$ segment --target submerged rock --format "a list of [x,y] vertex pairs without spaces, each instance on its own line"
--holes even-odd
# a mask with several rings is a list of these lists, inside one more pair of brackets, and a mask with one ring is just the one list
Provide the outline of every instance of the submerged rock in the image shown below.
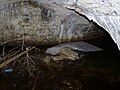
[[70,48],[66,47],[67,48],[63,48],[60,50],[59,51],[54,57],[54,55],[50,55],[50,58],[55,61],[58,61],[68,59],[72,61],[79,59],[78,53],[74,51]]
[[52,61],[53,62],[66,61],[74,61],[78,60],[84,56],[82,53],[79,55],[80,54],[68,47],[65,47],[60,50],[59,51],[56,55],[51,55],[53,54],[49,55],[45,55],[47,56],[43,59],[43,62],[47,64],[48,65],[50,65]]
[[[3,42],[11,40],[12,42],[12,39],[23,38],[26,44],[31,45],[49,45],[63,43],[63,42],[80,41],[94,39],[102,37],[104,35],[103,31],[97,28],[92,22],[87,20],[85,17],[81,16],[75,12],[64,7],[54,2],[53,4],[52,2],[45,0],[40,1],[38,0],[8,0],[3,0],[5,1],[0,1],[0,42]],[[14,44],[18,42],[13,40]]]
[[[50,54],[55,55],[59,54],[61,51],[61,50],[64,51],[62,49],[66,48],[70,48],[70,49],[84,52],[92,52],[99,51],[103,50],[97,47],[92,45],[85,42],[70,42],[72,43],[67,43],[61,44],[51,48],[48,48],[46,51],[46,53]],[[68,50],[68,53],[70,56],[69,52]]]
[[[47,64],[51,63],[49,62],[52,61],[56,61],[67,60],[71,61],[78,60],[84,56],[81,52],[92,52],[99,51],[103,50],[99,48],[90,44],[83,42],[70,42],[72,43],[67,43],[61,44],[51,48],[48,48],[46,51],[47,54],[51,54],[50,55],[45,57],[43,61]],[[79,51],[81,53],[77,54],[79,53],[75,51]]]

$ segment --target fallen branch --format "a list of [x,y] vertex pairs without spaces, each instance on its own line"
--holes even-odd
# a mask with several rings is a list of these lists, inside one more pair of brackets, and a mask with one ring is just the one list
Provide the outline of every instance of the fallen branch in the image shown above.
[[16,59],[20,57],[30,51],[34,49],[35,47],[35,46],[31,48],[26,50],[26,51],[23,52],[17,55],[12,58],[7,60],[1,64],[0,63],[0,68],[3,68],[4,67]]

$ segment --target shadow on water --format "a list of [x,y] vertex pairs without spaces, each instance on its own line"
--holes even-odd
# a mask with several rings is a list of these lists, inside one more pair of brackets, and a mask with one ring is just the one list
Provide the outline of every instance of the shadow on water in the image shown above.
[[85,56],[81,59],[76,61],[62,61],[56,64],[57,65],[52,64],[48,66],[48,65],[45,64],[38,60],[37,59],[36,67],[37,65],[37,70],[33,76],[28,76],[27,72],[26,74],[25,72],[24,76],[20,75],[17,74],[17,71],[10,73],[4,74],[6,73],[1,73],[0,80],[0,90],[119,90],[120,88],[120,64],[119,57],[120,59],[119,52],[116,45],[108,34],[106,34],[108,35],[100,39],[94,41],[90,41],[88,42],[99,47],[103,49],[103,51],[91,53],[84,53]]

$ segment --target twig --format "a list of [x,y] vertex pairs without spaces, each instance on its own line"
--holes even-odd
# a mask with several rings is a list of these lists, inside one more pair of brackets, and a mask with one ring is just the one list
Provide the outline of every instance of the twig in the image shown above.
[[35,59],[40,60],[40,58],[36,56],[30,55],[30,57]]
[[5,56],[5,44],[3,44],[3,46],[2,55]]
[[16,38],[18,39],[13,39],[6,41],[0,44],[2,45],[12,42],[16,41],[20,41],[24,39],[21,38]]
[[23,36],[22,39],[22,51],[24,51],[25,40],[25,36]]
[[12,58],[7,60],[1,64],[0,63],[0,68],[6,67],[5,66],[13,61],[18,58],[30,51],[34,49],[35,47],[35,46],[21,53],[16,56],[15,56]]
[[9,53],[10,53],[15,50],[21,47],[21,45],[18,46],[10,50]]
[[21,49],[17,51],[16,51],[12,53],[11,51],[11,53],[6,55],[6,56],[1,59],[4,60],[15,55],[21,51]]
[[[26,52],[27,61],[26,65],[27,63],[27,69],[29,73],[30,75],[31,73],[32,68],[34,70],[35,70],[34,63],[33,59],[29,56],[28,52]],[[25,49],[28,50],[28,47]]]
[[[29,68],[29,56],[28,52],[26,52],[27,62],[28,66],[27,64],[27,68]],[[28,47],[25,49],[28,50]]]

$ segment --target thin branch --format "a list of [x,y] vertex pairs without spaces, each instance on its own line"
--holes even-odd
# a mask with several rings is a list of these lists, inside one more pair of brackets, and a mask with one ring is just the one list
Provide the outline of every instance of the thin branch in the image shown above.
[[3,44],[3,46],[2,55],[5,56],[5,44]]
[[1,59],[4,60],[11,57],[15,55],[21,51],[21,49],[19,50],[14,52],[10,52],[12,53],[6,55],[6,56]]
[[7,60],[1,64],[0,63],[0,68],[3,68],[4,67],[16,59],[20,57],[30,51],[34,49],[35,47],[35,46],[21,53],[16,56],[15,56],[12,58]]
[[12,42],[24,40],[22,38],[18,38],[16,39],[12,39],[1,43],[1,45],[2,45]]
[[22,39],[22,51],[24,51],[25,40],[25,36],[23,36]]
[[16,50],[17,49],[21,47],[21,45],[18,46],[10,50],[9,53],[11,53],[11,52]]

